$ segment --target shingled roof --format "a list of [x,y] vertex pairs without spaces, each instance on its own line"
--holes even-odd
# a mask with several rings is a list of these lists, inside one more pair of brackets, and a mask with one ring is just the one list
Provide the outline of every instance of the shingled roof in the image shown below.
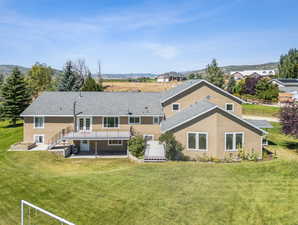
[[268,133],[259,127],[260,123],[258,125],[254,120],[254,123],[251,122],[247,120],[245,120],[239,117],[232,113],[228,112],[222,108],[212,103],[205,99],[200,101],[199,101],[187,108],[162,121],[161,126],[161,131],[164,132],[169,131],[196,118],[209,112],[215,109],[218,109],[234,118],[263,133],[264,134]]
[[163,103],[185,91],[197,85],[202,84],[208,85],[210,87],[224,95],[240,103],[246,103],[243,100],[235,96],[220,88],[205,80],[199,79],[195,79],[193,80],[188,80],[177,86],[166,91],[162,93],[161,100],[162,104]]
[[81,112],[81,116],[90,116],[113,115],[117,116],[124,115],[153,115],[162,116],[163,114],[162,108],[160,102],[160,93],[125,92],[81,92],[81,94],[78,92],[45,92],[35,100],[21,115],[22,117],[29,116],[73,116],[73,105],[76,100],[76,112]]

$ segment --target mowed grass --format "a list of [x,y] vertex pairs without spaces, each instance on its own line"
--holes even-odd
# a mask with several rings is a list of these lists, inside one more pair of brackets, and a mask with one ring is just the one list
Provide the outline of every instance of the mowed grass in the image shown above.
[[242,104],[243,114],[248,115],[262,116],[269,117],[279,117],[280,108],[279,107],[269,106],[260,105],[254,104]]
[[[91,225],[102,224],[140,224],[144,225],[169,224],[177,225],[186,224],[271,224],[298,224],[298,163],[294,160],[279,160],[254,163],[215,164],[188,162],[173,162],[157,164],[139,164],[131,163],[126,160],[97,159],[91,160],[81,160],[63,159],[47,152],[7,152],[9,145],[22,139],[22,127],[14,128],[5,128],[6,123],[0,123],[0,225],[14,225],[19,224],[20,216],[20,200],[24,199],[44,208],[77,224]],[[31,224],[60,224],[40,221],[46,219],[31,211],[32,219]]]

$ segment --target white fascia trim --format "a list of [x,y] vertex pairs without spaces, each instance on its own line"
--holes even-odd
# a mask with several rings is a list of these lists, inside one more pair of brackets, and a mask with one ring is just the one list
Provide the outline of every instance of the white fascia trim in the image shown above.
[[229,112],[218,106],[215,106],[211,108],[210,109],[199,114],[193,117],[178,124],[173,127],[167,129],[161,132],[164,133],[177,127],[194,119],[212,110],[216,108],[220,109],[222,111],[227,113],[233,117],[245,123],[250,126],[255,128],[256,129],[260,131],[264,134],[268,134],[268,132],[262,129],[261,129],[254,125],[246,121],[232,113]]
[[161,103],[163,103],[172,98],[189,89],[194,86],[203,82],[204,82],[210,85],[220,91],[226,94],[232,98],[239,100],[240,102],[244,104],[247,103],[247,102],[235,96],[224,90],[209,82],[205,80],[200,80],[200,82],[196,83],[194,83],[194,84],[179,92],[174,95],[171,96],[161,101]]
[[[140,117],[155,117],[153,116],[160,117],[161,117],[165,114],[159,114],[149,115],[143,114],[145,115],[79,115],[82,117],[127,117],[131,116]],[[22,115],[22,114],[19,116],[24,117],[73,117],[73,115]]]
[[194,116],[194,117],[189,118],[189,119],[182,122],[174,126],[163,131],[161,132],[164,133],[168,131],[180,126],[181,125],[190,121],[208,112],[216,108],[217,108],[219,107],[215,106],[211,108],[210,109],[199,114]]

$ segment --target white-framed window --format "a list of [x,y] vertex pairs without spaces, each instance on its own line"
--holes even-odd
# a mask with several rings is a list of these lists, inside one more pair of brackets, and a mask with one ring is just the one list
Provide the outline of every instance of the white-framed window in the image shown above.
[[160,117],[158,116],[154,116],[153,119],[153,124],[160,124]]
[[234,112],[234,104],[232,103],[226,103],[225,106],[225,110],[229,112]]
[[91,117],[80,117],[76,120],[78,120],[77,122],[78,130],[81,131],[91,131],[92,129],[92,121]]
[[123,142],[121,141],[123,140],[108,140],[108,145],[111,146],[121,146]]
[[34,128],[44,128],[44,117],[34,117]]
[[180,103],[173,103],[172,106],[172,111],[175,112],[180,111]]
[[187,138],[188,150],[197,151],[208,151],[208,133],[206,132],[188,132],[187,134]]
[[237,150],[243,148],[244,142],[244,133],[242,132],[226,132],[225,135],[225,151],[239,151]]
[[129,118],[129,124],[141,124],[141,117],[137,117],[131,116]]
[[37,144],[43,144],[44,142],[44,135],[42,134],[38,134],[34,135],[34,142]]
[[144,134],[143,137],[145,141],[150,141],[154,140],[154,135],[150,134]]
[[119,117],[104,117],[103,120],[103,127],[106,128],[118,128],[119,126],[119,119],[120,121]]

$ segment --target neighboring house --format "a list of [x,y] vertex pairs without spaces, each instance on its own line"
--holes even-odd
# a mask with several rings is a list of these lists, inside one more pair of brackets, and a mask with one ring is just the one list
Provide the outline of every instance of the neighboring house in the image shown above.
[[298,101],[298,79],[273,79],[271,82],[277,85],[280,91],[279,96],[279,102],[280,104],[284,104],[296,102]]
[[165,82],[176,81],[180,81],[185,80],[185,78],[182,74],[175,72],[168,72],[170,73],[165,73],[160,75],[156,77],[157,82]]
[[247,70],[245,71],[234,71],[230,72],[230,75],[233,76],[237,80],[243,79],[250,76],[255,76],[268,77],[276,75],[275,70]]
[[147,140],[157,140],[161,134],[168,131],[173,133],[176,138],[184,147],[184,154],[194,158],[206,156],[222,159],[238,154],[238,149],[242,148],[249,153],[253,151],[262,159],[262,139],[266,132],[261,128],[269,128],[270,124],[258,121],[250,121],[242,119],[242,100],[204,80],[189,80],[174,88],[158,93],[104,92],[46,92],[35,100],[21,115],[24,119],[24,142],[28,142],[46,145],[49,149],[64,141],[75,146],[80,149],[80,153],[102,155],[125,155],[127,151],[127,142],[132,136],[137,134],[141,135]]

